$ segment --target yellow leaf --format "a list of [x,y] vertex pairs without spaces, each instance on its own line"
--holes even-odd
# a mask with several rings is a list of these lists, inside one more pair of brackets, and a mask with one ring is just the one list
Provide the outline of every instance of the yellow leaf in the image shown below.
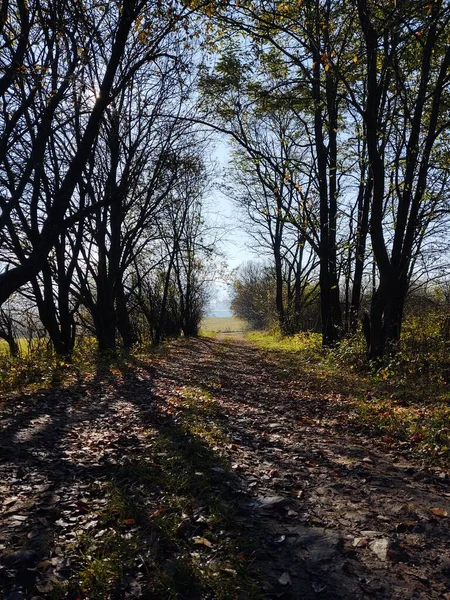
[[207,539],[202,537],[195,537],[193,538],[192,538],[195,544],[204,545],[211,548],[213,546],[211,542]]
[[353,62],[356,63],[358,62],[358,59],[355,55],[353,58]]
[[444,510],[446,509],[438,508],[434,508],[430,511],[435,515],[441,517],[447,517],[448,515],[448,511]]

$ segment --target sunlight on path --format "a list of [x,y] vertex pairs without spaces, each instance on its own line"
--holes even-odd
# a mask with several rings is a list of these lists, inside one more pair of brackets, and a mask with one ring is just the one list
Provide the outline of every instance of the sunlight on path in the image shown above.
[[124,598],[138,597],[152,589],[155,598],[267,599],[390,600],[450,600],[450,526],[450,476],[383,444],[383,440],[366,435],[352,417],[351,406],[342,394],[325,394],[310,375],[277,362],[276,355],[255,348],[241,331],[173,342],[159,355],[133,360],[130,364],[99,372],[95,378],[64,389],[54,389],[18,397],[0,413],[2,450],[1,463],[0,589],[7,600],[55,596],[58,589],[81,598],[90,598],[96,585],[96,598],[111,598],[113,587]]

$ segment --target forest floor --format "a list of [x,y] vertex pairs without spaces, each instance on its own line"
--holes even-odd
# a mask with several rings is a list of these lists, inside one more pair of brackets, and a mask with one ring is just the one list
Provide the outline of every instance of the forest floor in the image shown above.
[[59,387],[10,394],[0,406],[0,552],[0,597],[10,600],[47,598],[92,599],[98,598],[199,599],[379,599],[400,600],[450,599],[450,482],[448,469],[410,456],[407,448],[367,434],[350,418],[351,404],[338,389],[331,395],[321,381],[316,381],[242,339],[224,334],[217,337],[174,342],[158,353],[112,365],[99,364],[93,373]]

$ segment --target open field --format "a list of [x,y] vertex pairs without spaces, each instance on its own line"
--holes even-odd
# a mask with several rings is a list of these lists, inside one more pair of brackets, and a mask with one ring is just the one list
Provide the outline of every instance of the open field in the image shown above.
[[[216,333],[230,333],[246,331],[248,326],[246,322],[235,317],[207,317],[202,320],[201,327],[201,333],[205,335],[208,334],[208,335]],[[24,338],[19,338],[18,342],[22,354],[27,353],[28,351],[28,341]],[[8,344],[2,339],[0,339],[0,355],[8,355],[9,351]]]
[[244,321],[235,317],[209,317],[202,320],[201,327],[201,334],[222,333],[226,333],[241,332],[247,330],[247,323]]

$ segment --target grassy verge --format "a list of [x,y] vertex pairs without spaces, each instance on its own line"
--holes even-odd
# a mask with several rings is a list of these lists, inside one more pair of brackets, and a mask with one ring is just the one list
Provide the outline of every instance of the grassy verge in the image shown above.
[[149,345],[132,351],[119,350],[116,356],[111,356],[99,354],[95,339],[86,337],[78,340],[70,360],[59,357],[47,347],[46,341],[29,345],[25,340],[19,340],[21,352],[19,357],[12,357],[7,353],[0,353],[0,392],[31,392],[37,390],[68,386],[84,378],[90,378],[103,369],[107,372],[115,368],[119,369],[137,358],[160,355],[165,353],[169,344],[163,344],[157,347]]
[[450,455],[450,395],[446,373],[450,372],[450,355],[442,340],[433,330],[427,331],[425,325],[413,321],[406,324],[401,352],[386,358],[384,364],[376,368],[365,360],[364,345],[361,337],[344,341],[338,349],[325,351],[321,347],[321,337],[316,334],[302,334],[283,338],[275,334],[251,332],[247,338],[263,349],[281,365],[286,377],[295,377],[308,382],[309,390],[332,398],[337,396],[336,409],[342,411],[342,402],[347,406],[349,420],[352,425],[393,445],[400,444],[426,457],[447,459]]
[[[87,377],[96,372],[102,362],[107,363],[111,362],[107,357],[98,355],[96,341],[91,338],[86,338],[79,341],[70,360],[59,357],[44,343],[28,345],[24,343],[21,347],[21,354],[17,357],[12,357],[7,353],[0,354],[0,392],[30,392],[41,389],[71,385],[82,377]],[[124,357],[120,356],[115,359],[119,363]]]

